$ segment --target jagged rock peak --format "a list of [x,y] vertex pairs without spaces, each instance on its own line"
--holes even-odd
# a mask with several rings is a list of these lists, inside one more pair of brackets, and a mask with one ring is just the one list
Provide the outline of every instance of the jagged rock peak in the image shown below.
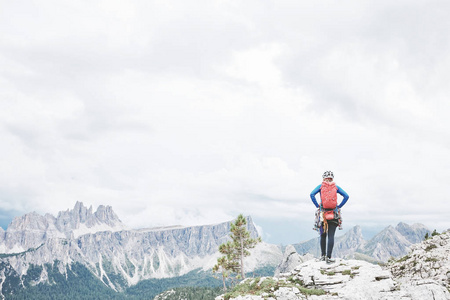
[[[259,233],[256,227],[254,222],[253,221],[251,216],[244,216],[247,222],[247,230],[249,231],[252,238],[256,238],[259,237]],[[234,219],[233,223],[235,221]]]
[[121,222],[121,221],[118,217],[113,210],[111,206],[108,206],[100,205],[95,213],[95,215],[99,221],[100,221],[111,226],[114,226]]
[[99,206],[94,214],[91,206],[90,208],[85,207],[82,202],[77,202],[72,210],[69,209],[58,213],[57,218],[50,214],[43,216],[35,212],[28,213],[20,217],[16,217],[0,237],[0,253],[15,253],[22,252],[28,249],[37,247],[49,239],[54,238],[75,238],[84,234],[93,233],[100,231],[120,231],[126,228],[114,212],[110,206]]
[[48,221],[46,217],[42,216],[35,212],[31,212],[19,217],[15,217],[8,227],[6,231],[11,231],[34,230],[43,230],[47,229],[48,225]]
[[431,232],[422,224],[416,223],[412,225],[409,225],[405,223],[401,222],[394,228],[410,242],[414,244],[415,243],[421,242],[424,238],[425,234]]
[[88,208],[81,202],[77,201],[73,209],[68,209],[65,211],[60,211],[56,218],[52,215],[47,213],[43,216],[35,212],[28,213],[19,217],[15,217],[8,227],[7,231],[41,230],[43,231],[47,230],[54,225],[60,232],[66,232],[77,229],[83,224],[88,228],[103,224],[112,227],[124,226],[121,221],[110,206],[100,205],[95,213],[93,213],[92,205]]
[[357,225],[353,227],[348,231],[353,233],[355,234],[363,236],[362,235],[362,230],[360,226],[358,225]]
[[344,240],[359,240],[363,241],[364,239],[362,233],[361,227],[359,225],[355,225],[357,226],[352,227],[348,232],[344,234],[343,239]]
[[111,206],[106,206],[100,205],[95,213],[93,213],[92,205],[88,208],[81,202],[77,201],[73,209],[59,212],[58,217],[56,219],[56,225],[58,229],[65,232],[76,229],[80,228],[80,225],[83,224],[88,228],[103,224],[113,227],[122,225],[122,223],[118,217],[114,212]]

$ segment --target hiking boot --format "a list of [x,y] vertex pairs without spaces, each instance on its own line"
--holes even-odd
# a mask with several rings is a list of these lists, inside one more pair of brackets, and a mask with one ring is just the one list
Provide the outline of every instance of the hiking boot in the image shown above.
[[320,261],[326,261],[326,256],[324,255],[322,256],[317,260]]
[[337,260],[327,257],[326,257],[326,263],[329,264],[333,263]]

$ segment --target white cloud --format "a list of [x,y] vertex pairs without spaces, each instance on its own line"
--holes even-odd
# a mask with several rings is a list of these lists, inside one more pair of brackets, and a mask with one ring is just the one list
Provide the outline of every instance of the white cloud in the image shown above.
[[[4,210],[26,212],[32,210],[55,213],[81,201],[89,205],[110,204],[131,228],[178,224],[193,225],[229,220],[241,212],[265,220],[312,220],[314,210],[308,194],[320,181],[322,172],[329,169],[335,171],[337,183],[351,195],[344,212],[346,222],[393,224],[403,220],[448,228],[440,187],[449,167],[448,92],[450,40],[444,34],[449,19],[440,13],[441,1],[432,4],[347,1],[343,3],[224,1],[96,1],[86,4],[61,1],[27,2],[5,2],[0,19],[0,85],[0,122],[1,146],[0,203]],[[264,228],[265,235],[275,239],[269,228]],[[418,25],[415,15],[424,16]]]
[[277,66],[273,62],[276,58],[283,54],[282,47],[276,44],[271,45],[263,45],[253,49],[233,53],[232,62],[225,68],[225,72],[234,78],[246,80],[251,83],[256,83],[262,86],[267,85],[271,86],[275,85],[276,86],[281,84],[281,73]]

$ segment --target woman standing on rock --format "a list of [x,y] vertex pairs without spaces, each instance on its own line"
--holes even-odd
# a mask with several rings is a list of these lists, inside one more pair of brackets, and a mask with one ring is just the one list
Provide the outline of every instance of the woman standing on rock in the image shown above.
[[[340,214],[338,209],[345,205],[349,197],[347,193],[333,182],[334,176],[330,170],[323,173],[323,182],[312,191],[310,195],[312,201],[319,210],[320,230],[321,260],[325,261],[328,263],[336,262],[331,257],[334,244],[334,237],[336,229],[339,225],[340,219]],[[344,197],[341,203],[337,206],[337,195],[338,193]],[[315,195],[320,192],[321,200],[320,207],[315,197]],[[326,240],[328,235],[328,246]]]

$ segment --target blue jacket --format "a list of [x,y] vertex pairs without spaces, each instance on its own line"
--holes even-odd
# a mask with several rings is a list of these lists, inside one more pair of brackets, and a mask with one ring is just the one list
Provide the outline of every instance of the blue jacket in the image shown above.
[[[345,205],[345,204],[349,198],[349,195],[342,189],[338,186],[336,184],[337,189],[337,193],[338,193],[343,196],[343,199],[342,202],[336,207],[340,208]],[[317,208],[319,208],[319,205],[316,200],[315,195],[320,192],[321,184],[320,184],[311,192],[310,196],[312,201]]]

